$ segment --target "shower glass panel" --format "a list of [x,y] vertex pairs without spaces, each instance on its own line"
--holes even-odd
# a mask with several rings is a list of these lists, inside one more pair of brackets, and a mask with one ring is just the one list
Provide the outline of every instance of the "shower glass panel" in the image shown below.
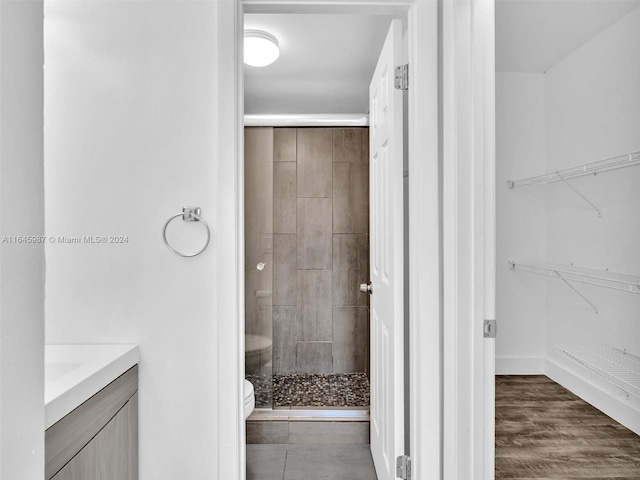
[[245,226],[246,300],[246,374],[256,393],[256,406],[264,408],[369,408],[369,296],[357,287],[369,280],[369,199],[368,128],[358,127],[304,128],[250,127],[245,129]]
[[256,408],[272,408],[272,374],[273,276],[273,128],[245,128],[244,182],[245,224],[245,367],[246,378],[254,385]]

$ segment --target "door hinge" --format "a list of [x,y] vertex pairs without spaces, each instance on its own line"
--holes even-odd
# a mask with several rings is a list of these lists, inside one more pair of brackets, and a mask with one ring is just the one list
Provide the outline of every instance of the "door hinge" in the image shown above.
[[394,85],[396,89],[405,90],[409,90],[409,76],[408,78],[409,64],[400,65],[395,67],[395,80]]
[[397,457],[396,462],[396,477],[405,480],[411,480],[411,458],[407,455],[402,455]]
[[496,338],[497,332],[497,320],[484,320],[484,325],[483,329],[484,333],[484,338]]

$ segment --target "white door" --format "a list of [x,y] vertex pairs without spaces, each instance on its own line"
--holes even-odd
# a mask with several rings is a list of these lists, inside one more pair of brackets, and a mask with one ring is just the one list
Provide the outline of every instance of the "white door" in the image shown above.
[[396,479],[395,458],[404,453],[403,296],[403,160],[402,91],[394,88],[394,67],[401,62],[401,22],[395,19],[391,26],[378,61],[370,86],[370,227],[371,249],[370,255],[371,297],[370,311],[371,337],[371,451],[379,480]]

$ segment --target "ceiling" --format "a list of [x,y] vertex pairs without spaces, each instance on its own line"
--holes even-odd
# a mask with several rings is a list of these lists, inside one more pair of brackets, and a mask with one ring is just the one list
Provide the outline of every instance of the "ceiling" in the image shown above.
[[[245,66],[245,112],[251,114],[340,113],[366,113],[368,109],[368,86],[392,17],[373,15],[245,14],[245,28],[266,30],[277,37],[281,51],[280,58],[272,65],[261,68]],[[640,0],[496,0],[496,70],[500,72],[544,72],[571,53],[640,5]]]
[[368,16],[352,15],[250,14],[245,16],[245,29],[256,29],[268,31],[278,39],[281,51],[280,58],[270,66],[260,68],[245,66],[245,113],[256,114],[325,113],[366,113],[368,109],[368,87],[392,17],[373,15]]
[[496,0],[496,70],[500,72],[544,72],[584,44],[640,5],[640,0]]

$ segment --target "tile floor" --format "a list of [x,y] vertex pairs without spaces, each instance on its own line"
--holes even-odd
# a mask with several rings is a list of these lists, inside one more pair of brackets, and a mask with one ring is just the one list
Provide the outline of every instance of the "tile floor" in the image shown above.
[[256,444],[247,446],[247,480],[377,480],[369,445],[294,445]]

